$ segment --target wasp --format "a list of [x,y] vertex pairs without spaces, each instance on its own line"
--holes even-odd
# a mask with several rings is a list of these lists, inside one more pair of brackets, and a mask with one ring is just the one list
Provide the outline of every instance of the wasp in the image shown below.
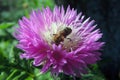
[[[66,37],[72,32],[72,29],[68,27],[66,27],[66,28],[60,31],[56,34],[52,34],[54,35],[53,39],[56,45],[58,45],[62,42],[63,42]],[[68,39],[69,39],[69,38],[68,37]]]

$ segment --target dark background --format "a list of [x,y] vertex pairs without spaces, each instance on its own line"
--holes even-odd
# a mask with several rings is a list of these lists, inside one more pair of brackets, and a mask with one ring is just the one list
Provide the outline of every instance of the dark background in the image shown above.
[[103,34],[103,36],[102,41],[106,42],[105,47],[104,45],[102,59],[99,64],[100,66],[101,71],[104,73],[105,77],[107,77],[107,80],[119,80],[120,78],[117,77],[120,77],[120,0],[55,0],[56,4],[59,5],[64,5],[65,9],[69,4],[71,7],[72,8],[74,8],[78,10],[78,12],[84,12],[82,13],[86,15],[86,17],[90,17],[88,16],[92,17],[90,18],[96,20],[96,23],[99,25],[96,27],[100,28]]

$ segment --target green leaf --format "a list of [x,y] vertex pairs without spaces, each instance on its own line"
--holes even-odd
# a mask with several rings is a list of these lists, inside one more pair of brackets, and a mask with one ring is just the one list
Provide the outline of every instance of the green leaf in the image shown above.
[[3,72],[1,72],[0,75],[0,80],[5,80],[7,76],[7,73]]
[[10,22],[6,22],[8,23],[1,23],[0,25],[0,29],[5,29],[10,27],[14,25],[16,23]]

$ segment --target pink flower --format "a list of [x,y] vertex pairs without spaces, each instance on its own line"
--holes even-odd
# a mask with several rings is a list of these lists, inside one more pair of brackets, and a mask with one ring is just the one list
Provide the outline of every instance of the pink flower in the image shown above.
[[82,13],[77,14],[76,10],[72,9],[72,11],[68,6],[66,13],[63,7],[55,7],[53,11],[52,12],[49,8],[43,9],[41,12],[40,10],[34,11],[30,14],[30,18],[23,17],[22,20],[19,20],[19,28],[16,29],[16,31],[15,36],[18,41],[19,39],[19,44],[16,46],[24,51],[25,52],[20,55],[21,58],[31,59],[35,59],[34,60],[33,64],[36,66],[40,66],[41,64],[43,66],[41,70],[42,73],[44,73],[49,70],[54,74],[65,73],[65,74],[80,77],[82,73],[83,74],[87,73],[86,69],[88,64],[92,64],[96,63],[97,60],[100,60],[100,57],[101,53],[97,51],[99,51],[104,43],[102,42],[98,42],[98,41],[102,36],[102,32],[101,34],[99,29],[97,29],[95,30],[96,25],[94,25],[95,20],[90,20],[90,18],[84,19],[85,16],[82,16]]

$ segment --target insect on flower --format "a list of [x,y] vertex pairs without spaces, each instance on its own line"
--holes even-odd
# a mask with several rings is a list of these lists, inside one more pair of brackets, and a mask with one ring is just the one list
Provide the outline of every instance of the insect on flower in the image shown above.
[[[61,44],[59,43],[65,40],[63,39],[66,38],[72,31],[72,29],[68,27],[66,27],[66,28],[56,34],[52,34],[54,35],[53,39],[56,45],[57,45]],[[69,39],[68,37],[67,39]]]

